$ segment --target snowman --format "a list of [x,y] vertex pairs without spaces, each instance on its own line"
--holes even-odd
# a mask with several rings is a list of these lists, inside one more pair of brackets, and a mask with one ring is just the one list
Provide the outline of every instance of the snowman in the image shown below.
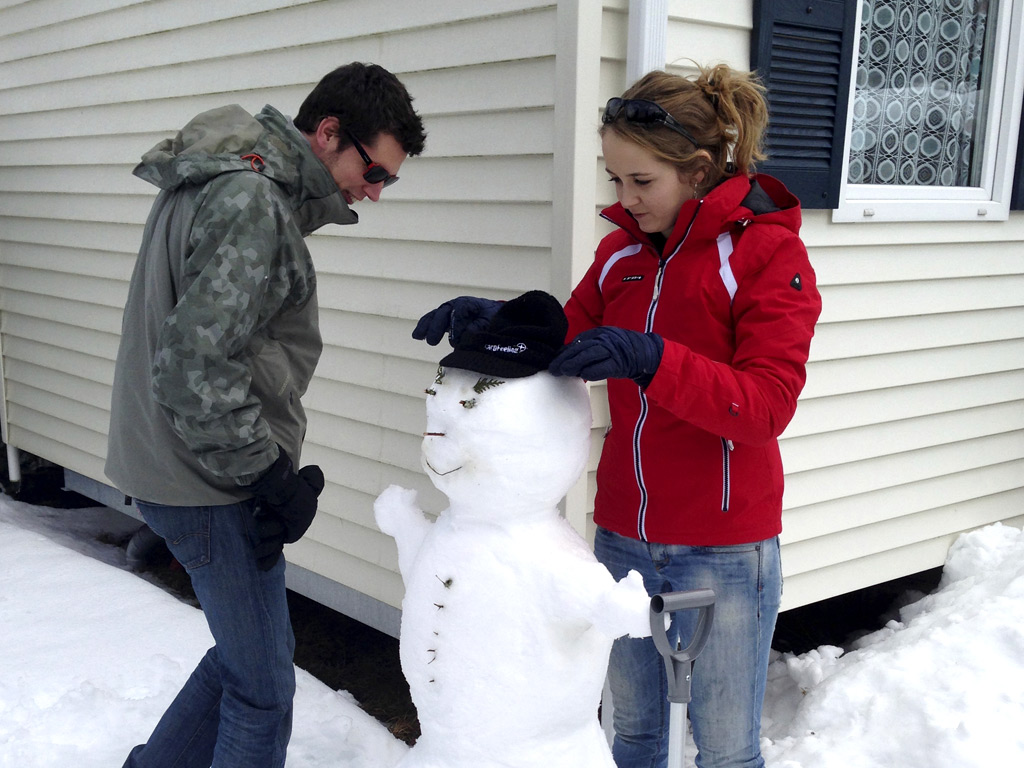
[[486,330],[468,333],[442,362],[427,390],[427,425],[422,446],[422,468],[451,504],[432,523],[417,506],[415,492],[391,485],[373,506],[379,528],[395,538],[405,587],[399,655],[419,717],[422,736],[398,765],[402,768],[615,768],[597,716],[612,641],[621,635],[649,636],[649,598],[636,571],[617,583],[556,507],[584,470],[589,452],[591,413],[586,385],[578,379],[552,377],[545,369],[563,342],[568,323],[556,298],[535,290],[503,305]]

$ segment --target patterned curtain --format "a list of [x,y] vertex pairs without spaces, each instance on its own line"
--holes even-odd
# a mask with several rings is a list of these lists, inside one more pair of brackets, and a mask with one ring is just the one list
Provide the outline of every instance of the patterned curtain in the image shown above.
[[849,172],[850,184],[945,186],[977,185],[971,174],[973,158],[982,156],[974,138],[983,136],[984,126],[980,124],[985,110],[988,67],[983,66],[986,28],[998,0],[862,0],[861,32],[854,99]]

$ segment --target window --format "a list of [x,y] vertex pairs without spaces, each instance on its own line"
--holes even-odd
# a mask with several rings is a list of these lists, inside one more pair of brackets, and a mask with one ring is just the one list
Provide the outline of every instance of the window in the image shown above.
[[1023,0],[804,0],[763,0],[755,4],[755,33],[751,58],[768,86],[771,123],[767,140],[770,159],[763,169],[782,178],[809,208],[832,208],[835,221],[998,220],[1007,218],[1010,207],[1024,205],[1024,175],[1020,153],[1014,151],[1021,128],[1021,94],[1024,88]]

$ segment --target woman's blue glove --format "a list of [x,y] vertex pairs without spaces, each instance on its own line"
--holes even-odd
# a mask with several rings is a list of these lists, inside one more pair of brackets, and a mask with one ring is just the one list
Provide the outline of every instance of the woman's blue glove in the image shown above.
[[488,299],[468,296],[461,296],[446,302],[422,316],[412,333],[413,339],[426,340],[429,345],[437,345],[448,332],[450,344],[454,347],[466,332],[484,330],[503,302]]
[[661,361],[664,347],[663,339],[656,333],[644,333],[611,326],[600,326],[581,333],[555,357],[549,366],[549,372],[556,376],[577,376],[590,382],[612,378],[632,378],[638,385],[645,387],[650,383]]

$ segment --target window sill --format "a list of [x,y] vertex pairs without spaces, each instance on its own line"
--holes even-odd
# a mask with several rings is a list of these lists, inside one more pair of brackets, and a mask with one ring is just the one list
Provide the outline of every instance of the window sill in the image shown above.
[[839,208],[832,210],[832,222],[839,223],[905,222],[944,222],[948,221],[1001,222],[1009,219],[1009,204],[983,200],[916,200],[864,199],[842,201]]

